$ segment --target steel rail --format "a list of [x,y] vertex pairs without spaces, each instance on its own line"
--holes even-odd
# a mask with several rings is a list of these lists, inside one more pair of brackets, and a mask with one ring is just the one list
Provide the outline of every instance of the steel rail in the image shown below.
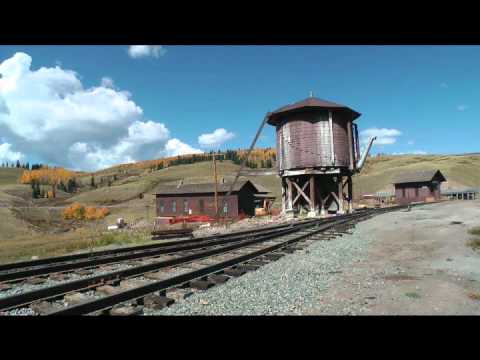
[[178,252],[185,251],[231,243],[245,240],[246,238],[271,234],[275,233],[284,228],[295,228],[302,225],[293,225],[285,226],[272,229],[265,229],[252,233],[248,232],[244,234],[227,236],[217,239],[213,237],[204,241],[190,242],[188,243],[179,241],[174,245],[161,246],[160,248],[149,248],[144,250],[134,249],[122,252],[97,256],[92,256],[71,262],[55,262],[42,267],[28,268],[20,268],[16,271],[0,273],[0,282],[19,281],[30,277],[62,272],[121,262],[126,260],[130,260],[148,258],[166,254],[174,254]]
[[238,242],[218,248],[202,251],[177,258],[157,262],[116,271],[60,284],[7,297],[0,299],[0,311],[5,311],[15,308],[24,307],[36,301],[45,300],[58,297],[74,291],[85,290],[93,287],[97,287],[109,282],[135,276],[140,276],[146,273],[168,267],[181,265],[193,261],[220,254],[229,252],[247,246],[267,241],[275,238],[293,233],[316,225],[313,223],[308,223],[301,226],[280,230],[274,233],[248,240]]
[[194,239],[170,241],[163,243],[158,243],[125,247],[114,249],[90,252],[86,252],[77,254],[65,255],[36,260],[31,260],[9,263],[0,265],[0,274],[9,271],[24,268],[28,268],[62,262],[71,261],[99,256],[110,255],[126,252],[160,248],[181,244],[189,244],[221,238],[251,234],[261,233],[271,229],[288,227],[293,225],[311,222],[316,220],[308,220],[295,223],[291,223],[269,226],[258,229],[254,229],[227,233],[196,238]]
[[[167,267],[180,265],[212,256],[221,254],[252,245],[309,228],[316,225],[321,227],[321,229],[312,233],[300,235],[299,239],[309,236],[340,224],[358,219],[371,217],[374,215],[406,208],[406,205],[379,209],[371,209],[342,216],[328,219],[321,219],[311,222],[307,222],[294,228],[292,227],[255,239],[247,240],[218,248],[200,252],[177,258],[139,266],[73,281],[12,296],[0,299],[0,311],[4,311],[27,306],[36,301],[56,299],[73,291],[82,291],[97,287],[107,283],[117,280],[140,276],[146,273]],[[289,244],[288,240],[282,244]]]
[[328,224],[319,225],[316,230],[306,234],[302,234],[298,236],[253,252],[246,254],[193,271],[163,280],[108,296],[51,312],[45,315],[84,315],[99,311],[106,310],[120,303],[140,298],[157,291],[163,291],[174,286],[178,286],[190,281],[215,273],[229,267],[236,265],[282,248],[335,226],[357,220],[370,215],[371,214],[362,214],[357,217],[339,219]]

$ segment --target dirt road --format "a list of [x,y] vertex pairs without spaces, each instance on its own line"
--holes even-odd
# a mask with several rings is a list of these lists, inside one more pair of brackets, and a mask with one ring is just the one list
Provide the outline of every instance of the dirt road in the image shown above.
[[396,212],[377,216],[365,223],[366,229],[372,234],[373,239],[364,255],[361,259],[345,268],[336,276],[335,285],[330,287],[318,300],[318,305],[307,314],[437,315],[461,315],[480,314],[480,300],[474,297],[480,295],[480,251],[476,252],[466,245],[471,236],[467,230],[474,226],[480,226],[480,201],[452,201],[413,209],[409,212]]

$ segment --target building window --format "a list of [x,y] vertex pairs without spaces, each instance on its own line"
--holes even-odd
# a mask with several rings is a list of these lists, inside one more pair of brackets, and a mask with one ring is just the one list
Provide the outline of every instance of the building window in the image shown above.
[[203,199],[199,199],[199,210],[202,214],[204,211],[204,201]]
[[184,213],[188,213],[188,200],[184,199],[186,200],[183,200]]
[[225,200],[223,203],[223,212],[226,216],[228,213],[228,202]]
[[172,203],[172,212],[175,213],[176,213],[176,200],[173,200]]
[[160,213],[164,213],[165,208],[164,206],[164,202],[165,201],[161,200],[159,202],[159,209]]

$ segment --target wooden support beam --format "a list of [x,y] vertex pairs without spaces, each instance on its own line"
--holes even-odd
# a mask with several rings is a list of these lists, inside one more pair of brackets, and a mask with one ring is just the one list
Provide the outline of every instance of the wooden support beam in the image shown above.
[[310,198],[311,202],[310,205],[310,209],[311,211],[315,211],[315,205],[316,207],[315,200],[315,179],[313,175],[311,175],[310,178]]
[[[331,193],[327,195],[323,200],[324,206],[332,194]],[[336,196],[335,193],[334,195]]]
[[335,200],[337,204],[338,206],[339,204],[339,199],[336,193],[335,192],[331,192],[330,195],[332,195]]
[[292,192],[292,184],[291,180],[287,177],[286,179],[287,187],[287,211],[289,211],[293,209],[293,205],[292,201],[293,197]]
[[342,177],[339,176],[337,179],[338,179],[338,211],[341,215],[342,214],[345,212],[344,209],[344,201],[343,184]]
[[307,195],[304,192],[305,189],[309,184],[308,180],[303,186],[302,189],[296,182],[292,182],[292,183],[296,188],[298,192],[298,194],[293,201],[293,206],[296,203],[300,196],[303,196],[305,199],[309,204],[311,207],[311,202]]
[[349,175],[347,179],[348,183],[348,196],[349,200],[348,209],[349,213],[352,213],[353,211],[353,192],[352,177],[350,176]]

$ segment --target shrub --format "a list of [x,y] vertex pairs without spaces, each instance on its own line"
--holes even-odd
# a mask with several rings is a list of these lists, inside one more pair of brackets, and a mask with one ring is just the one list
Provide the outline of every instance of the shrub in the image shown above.
[[73,219],[78,220],[95,220],[104,218],[105,216],[109,214],[109,210],[106,208],[86,207],[78,203],[75,203],[64,209],[63,214],[64,219],[69,220]]

